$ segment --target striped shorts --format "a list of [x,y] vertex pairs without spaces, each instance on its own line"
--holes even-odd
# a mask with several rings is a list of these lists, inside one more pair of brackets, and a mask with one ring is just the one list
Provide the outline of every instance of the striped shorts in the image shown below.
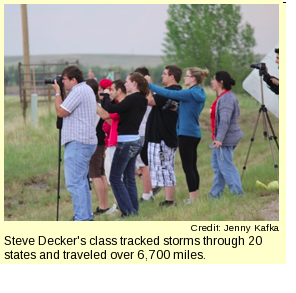
[[171,148],[166,145],[162,140],[161,143],[148,142],[148,159],[152,186],[172,186],[176,185],[176,180],[174,171],[175,161],[175,156],[176,148]]

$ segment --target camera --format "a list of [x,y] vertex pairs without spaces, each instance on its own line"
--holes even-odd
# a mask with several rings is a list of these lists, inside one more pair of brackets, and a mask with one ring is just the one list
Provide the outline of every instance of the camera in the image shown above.
[[111,95],[108,93],[101,92],[99,95],[105,97],[109,97]]
[[256,64],[251,64],[251,68],[254,68],[260,70],[264,70],[266,65],[265,63],[254,63]]
[[175,109],[178,105],[178,103],[177,102],[170,99],[168,99],[164,106],[162,108],[163,111],[169,109]]
[[[54,84],[55,79],[56,79],[58,85],[59,85],[61,92],[61,97],[63,101],[64,99],[64,89],[62,80],[63,80],[61,75],[57,75],[56,78],[53,79],[45,79],[44,82],[46,84]],[[57,129],[62,129],[63,122],[63,118],[59,117],[57,117],[56,125]]]
[[160,161],[164,161],[165,160],[164,153],[161,151],[159,151],[159,153]]
[[57,75],[56,78],[53,79],[45,79],[44,83],[47,84],[54,84],[54,80],[56,79],[57,82],[61,89],[62,89],[63,86],[62,77],[61,75]]
[[260,70],[259,71],[259,75],[261,76],[265,74],[266,72],[266,64],[264,63],[254,63],[253,65],[252,63],[250,67],[253,68]]
[[99,96],[99,101],[97,102],[101,101],[101,104],[103,101],[103,104],[106,98],[110,98],[110,95],[111,94],[102,92],[99,94],[100,98]]

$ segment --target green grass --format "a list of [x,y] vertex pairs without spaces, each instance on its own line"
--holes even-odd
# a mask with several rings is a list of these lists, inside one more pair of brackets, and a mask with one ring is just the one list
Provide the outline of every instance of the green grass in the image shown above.
[[[56,115],[52,104],[51,111],[46,103],[38,103],[38,128],[31,127],[30,104],[27,110],[26,124],[23,123],[22,110],[20,106],[18,97],[5,96],[4,101],[5,112],[4,119],[4,137],[5,141],[4,154],[4,168],[5,172],[4,181],[4,214],[5,220],[17,221],[55,221],[56,215],[58,164],[58,138],[59,132],[56,128]],[[266,203],[278,199],[278,191],[272,192],[255,186],[256,180],[266,183],[276,180],[276,176],[270,146],[268,140],[264,140],[263,131],[263,117],[260,118],[254,142],[253,142],[243,179],[243,188],[245,193],[243,197],[235,197],[230,194],[227,187],[222,200],[208,201],[208,193],[212,185],[213,173],[211,166],[211,151],[208,146],[211,142],[211,134],[209,113],[210,107],[215,98],[214,93],[207,89],[207,101],[204,109],[200,117],[200,122],[203,137],[198,149],[198,168],[201,180],[198,201],[189,206],[182,202],[188,197],[187,187],[184,173],[182,169],[178,151],[176,155],[176,163],[175,167],[177,183],[175,197],[178,204],[176,207],[160,208],[159,203],[164,200],[164,190],[157,194],[155,200],[141,204],[139,208],[139,216],[127,218],[127,221],[223,221],[231,220],[244,221],[264,220],[260,212]],[[245,135],[234,152],[234,161],[241,175],[249,148],[260,106],[257,101],[248,96],[238,95],[241,110],[240,125]],[[62,161],[61,168],[61,181],[59,215],[59,220],[69,220],[73,215],[71,196],[65,187]],[[114,221],[120,214],[96,216],[95,221]],[[271,123],[278,138],[279,120],[270,114]],[[137,177],[138,194],[140,198],[142,191],[142,181]],[[93,210],[97,205],[97,200],[93,190],[92,193]],[[113,194],[109,187],[109,205],[113,205]],[[272,140],[277,165],[278,163],[278,150]]]

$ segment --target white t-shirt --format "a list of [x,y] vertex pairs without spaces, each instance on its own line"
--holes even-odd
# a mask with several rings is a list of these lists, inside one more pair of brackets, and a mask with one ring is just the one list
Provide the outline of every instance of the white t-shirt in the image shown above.
[[139,128],[139,135],[141,136],[145,136],[146,123],[149,115],[152,108],[151,106],[147,106],[147,108],[142,120],[142,121]]

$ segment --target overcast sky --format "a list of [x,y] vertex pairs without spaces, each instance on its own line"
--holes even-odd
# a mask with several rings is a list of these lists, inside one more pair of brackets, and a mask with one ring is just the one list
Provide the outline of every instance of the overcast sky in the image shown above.
[[[154,5],[105,5],[101,4],[83,5],[62,5],[28,4],[27,8],[29,32],[30,55],[80,53],[107,54],[137,54],[162,55],[163,46],[162,45],[166,31],[165,21],[168,17],[167,10],[168,4]],[[257,44],[254,49],[254,53],[267,54],[279,41],[279,4],[247,4],[242,6],[243,22],[249,22],[255,30],[255,37]],[[4,56],[14,56],[23,54],[22,41],[21,12],[19,4],[4,4]]]

